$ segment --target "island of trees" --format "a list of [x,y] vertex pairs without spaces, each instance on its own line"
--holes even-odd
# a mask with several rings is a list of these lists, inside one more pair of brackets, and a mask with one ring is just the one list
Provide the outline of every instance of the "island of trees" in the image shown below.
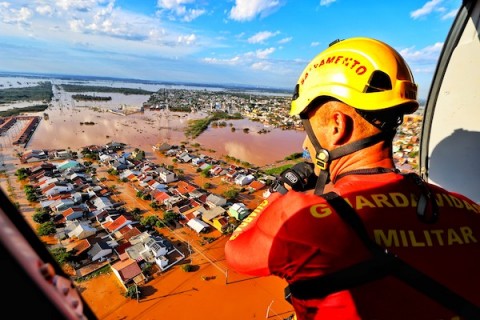
[[221,111],[216,111],[209,116],[205,118],[196,120],[190,120],[186,129],[185,130],[185,134],[187,137],[194,138],[198,137],[201,133],[207,129],[211,122],[212,122],[224,119],[243,119],[242,115],[239,113],[229,114],[225,112]]
[[14,103],[20,101],[42,101],[49,102],[53,97],[52,84],[48,81],[43,82],[39,82],[36,86],[13,88],[9,88],[0,90],[0,104],[5,104]]

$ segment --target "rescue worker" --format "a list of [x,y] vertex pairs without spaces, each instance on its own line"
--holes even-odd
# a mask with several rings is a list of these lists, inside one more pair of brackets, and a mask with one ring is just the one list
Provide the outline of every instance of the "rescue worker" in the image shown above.
[[[396,168],[392,154],[392,141],[405,114],[410,114],[418,110],[417,87],[409,67],[399,53],[390,46],[375,39],[358,37],[335,42],[313,59],[300,75],[292,100],[290,115],[300,115],[307,134],[304,143],[310,154],[313,163],[296,166],[283,175],[287,188],[276,188],[235,230],[225,247],[226,259],[229,267],[240,273],[256,276],[275,275],[286,280],[287,287],[286,296],[292,304],[297,319],[378,319],[461,319],[478,315],[476,306],[480,305],[480,206],[464,196],[425,182],[418,175],[401,173]],[[316,184],[308,182],[313,174]]]

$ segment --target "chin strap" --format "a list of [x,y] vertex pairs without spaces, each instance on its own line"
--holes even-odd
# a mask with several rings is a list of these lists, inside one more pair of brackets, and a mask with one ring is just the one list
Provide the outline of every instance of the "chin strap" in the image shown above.
[[315,187],[315,194],[318,195],[323,194],[324,188],[329,181],[330,172],[329,171],[329,165],[331,161],[373,145],[395,134],[395,130],[389,131],[382,131],[379,133],[374,135],[351,143],[330,151],[322,147],[315,135],[310,122],[307,118],[302,118],[303,125],[310,140],[316,151],[316,155],[313,160],[315,165],[321,169]]

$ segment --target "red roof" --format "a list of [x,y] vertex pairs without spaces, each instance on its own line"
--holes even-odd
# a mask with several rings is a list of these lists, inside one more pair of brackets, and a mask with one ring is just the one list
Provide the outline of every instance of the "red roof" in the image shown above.
[[182,180],[180,181],[179,181],[176,188],[181,195],[186,194],[194,191],[198,188]]
[[112,232],[119,228],[122,225],[128,221],[129,221],[125,216],[121,215],[116,219],[112,222],[113,223],[107,224],[107,223],[103,225],[109,232]]
[[262,189],[265,185],[266,184],[262,182],[257,180],[252,181],[249,185],[249,187],[254,188],[252,189],[258,190]]
[[118,272],[123,282],[125,283],[134,278],[141,273],[142,273],[142,271],[138,264],[135,260],[131,259],[127,259],[127,260],[116,262],[116,263],[112,265],[112,268],[116,269]]
[[42,193],[45,193],[49,190],[53,189],[56,185],[53,183],[50,184],[42,190]]
[[162,203],[167,199],[170,198],[170,195],[165,192],[158,192],[154,194],[154,197],[157,202]]
[[123,239],[127,241],[134,236],[141,234],[141,231],[137,228],[130,225],[126,225],[128,226],[123,227],[119,230],[123,236]]
[[89,241],[86,239],[81,239],[83,240],[78,240],[75,245],[70,249],[74,250],[74,255],[77,256],[89,249],[90,249],[91,245]]
[[69,208],[63,211],[62,214],[65,218],[66,217],[74,213],[75,212],[83,212],[83,209],[76,207],[72,207],[70,208]]
[[122,243],[118,245],[115,249],[118,253],[120,255],[124,254],[127,248],[131,247],[132,245],[131,243],[127,241],[127,242]]

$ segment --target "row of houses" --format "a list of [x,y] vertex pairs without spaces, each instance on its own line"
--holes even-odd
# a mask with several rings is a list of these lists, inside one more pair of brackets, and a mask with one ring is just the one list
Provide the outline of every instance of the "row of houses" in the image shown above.
[[74,256],[72,264],[78,277],[84,276],[106,265],[110,266],[122,285],[126,288],[133,284],[141,284],[148,278],[143,272],[146,266],[157,265],[160,270],[165,270],[185,259],[184,254],[154,230],[147,230],[136,221],[120,204],[113,201],[109,189],[103,186],[90,175],[85,173],[85,166],[74,160],[66,160],[58,163],[44,162],[38,165],[28,168],[30,185],[34,187],[41,209],[45,212],[49,213],[56,228],[55,236],[59,243],[52,247],[64,248]]
[[[250,210],[242,203],[231,203],[223,196],[210,192],[184,180],[179,180],[177,174],[163,166],[145,160],[136,164],[132,163],[128,168],[119,172],[119,178],[123,181],[127,182],[138,192],[150,195],[152,201],[165,210],[175,212],[181,217],[180,224],[191,228],[198,233],[206,232],[213,228],[222,233],[226,233],[234,229],[238,222],[248,216]],[[185,150],[177,147],[171,147],[167,154],[174,156],[182,162],[191,162],[191,165],[198,167],[200,171],[207,170],[212,177],[222,176],[231,183],[244,186],[250,183],[248,187],[260,189],[266,185],[258,180],[252,184],[254,176],[241,168],[229,165],[221,166],[218,161],[207,157],[190,157],[187,161]],[[105,165],[112,163],[112,159],[105,159]]]
[[[226,162],[201,154],[194,154],[186,148],[182,148],[176,145],[170,145],[166,143],[152,146],[152,150],[162,152],[166,156],[175,157],[180,163],[189,163],[193,166],[198,168],[200,172],[207,171],[213,177],[223,177],[222,180],[239,186],[247,186],[253,190],[258,190],[264,187],[265,183],[255,178],[254,174],[256,170],[244,168],[233,164],[227,164]],[[264,177],[267,179],[274,179],[274,177]]]
[[[11,144],[16,145],[26,145],[35,131],[37,127],[41,120],[41,117],[37,116],[22,116],[21,119],[23,120],[27,120],[28,122],[27,126],[24,129],[20,135],[17,140],[16,140]],[[19,118],[18,116],[17,119]]]
[[[36,188],[41,207],[49,212],[55,220],[59,245],[74,253],[76,258],[74,265],[78,276],[82,276],[106,264],[110,263],[122,284],[136,283],[145,279],[140,273],[128,272],[129,276],[121,270],[142,270],[142,264],[155,263],[161,270],[165,270],[182,260],[184,255],[160,236],[142,230],[141,225],[131,217],[122,205],[112,201],[110,191],[87,172],[86,167],[76,160],[68,159],[54,164],[45,160],[38,165],[29,168],[29,178]],[[108,146],[89,146],[83,149],[97,154],[102,164],[117,171],[121,180],[128,183],[143,194],[149,194],[154,202],[165,209],[178,213],[181,218],[180,224],[194,230],[199,234],[213,228],[223,233],[233,230],[236,221],[240,221],[249,215],[250,211],[242,202],[230,203],[222,196],[208,192],[186,181],[179,180],[176,174],[162,165],[155,164],[146,160],[141,161],[122,151],[122,143]],[[168,154],[208,172],[213,177],[217,176],[228,182],[256,190],[261,189],[265,184],[255,178],[249,170],[227,164],[205,156],[195,156],[187,150],[170,145]]]

